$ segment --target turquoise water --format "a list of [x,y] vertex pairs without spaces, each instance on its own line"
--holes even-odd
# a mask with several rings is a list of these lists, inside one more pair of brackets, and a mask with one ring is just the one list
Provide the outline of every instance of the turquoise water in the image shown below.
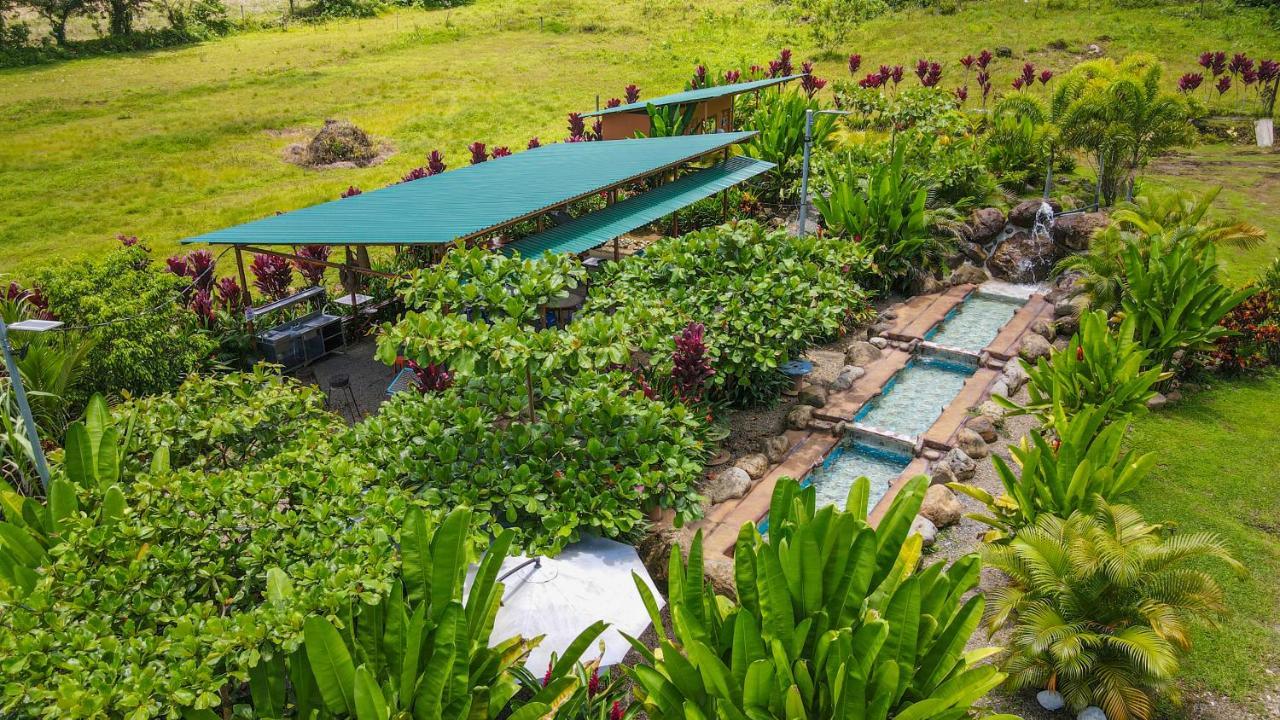
[[881,395],[866,406],[855,416],[855,421],[882,430],[887,430],[910,437],[916,437],[926,432],[960,391],[975,368],[958,363],[931,357],[917,357],[887,383]]
[[1019,300],[989,296],[975,293],[967,298],[959,307],[926,336],[927,340],[938,344],[978,353],[994,340],[1003,326],[1011,319],[1021,305]]
[[886,494],[891,484],[903,471],[910,461],[910,457],[858,442],[847,442],[828,458],[823,467],[811,473],[810,482],[815,487],[818,507],[831,504],[844,508],[851,487],[857,478],[865,475],[870,481],[869,510]]

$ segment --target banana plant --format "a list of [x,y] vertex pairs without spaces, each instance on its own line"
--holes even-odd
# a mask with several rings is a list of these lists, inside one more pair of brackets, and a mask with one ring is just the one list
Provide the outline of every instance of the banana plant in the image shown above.
[[1035,365],[1020,360],[1029,378],[1028,386],[1029,401],[1023,406],[1001,396],[992,396],[995,401],[1016,414],[1034,414],[1044,427],[1052,427],[1056,416],[1054,407],[1062,407],[1070,416],[1086,405],[1106,407],[1107,419],[1146,412],[1145,402],[1155,395],[1153,385],[1171,376],[1158,366],[1144,369],[1149,353],[1134,339],[1136,318],[1128,317],[1113,331],[1108,325],[1106,313],[1100,310],[1083,314],[1080,319],[1080,328],[1065,349],[1054,350],[1049,358],[1040,358]]
[[1124,452],[1122,447],[1128,416],[1107,423],[1110,408],[1103,406],[1082,406],[1070,416],[1061,404],[1054,409],[1053,427],[1057,438],[1051,441],[1043,430],[1034,431],[1017,446],[1011,446],[1010,451],[1021,472],[1016,474],[1003,459],[995,455],[992,459],[1005,491],[998,498],[978,487],[952,482],[948,486],[985,504],[989,514],[968,514],[970,518],[992,527],[985,540],[992,542],[1008,540],[1024,528],[1034,524],[1041,515],[1067,517],[1077,510],[1091,513],[1100,499],[1110,502],[1121,498],[1151,472],[1157,459],[1153,452],[1136,457],[1132,451]]
[[[38,578],[37,570],[49,560],[49,552],[60,542],[64,529],[84,515],[100,526],[121,521],[125,514],[125,498],[119,483],[121,479],[121,460],[124,443],[101,396],[96,394],[89,403],[83,420],[72,424],[68,429],[62,465],[55,467],[44,502],[21,494],[6,482],[0,482],[0,560],[0,589],[16,591],[20,597],[32,591]],[[152,464],[158,469],[167,465],[167,452],[159,451]],[[81,507],[80,494],[97,499],[98,507]]]
[[669,592],[673,633],[665,633],[655,602],[642,581],[635,580],[660,636],[656,652],[631,641],[644,660],[629,670],[645,712],[654,720],[786,719],[957,720],[968,716],[970,706],[1005,679],[993,666],[976,664],[996,649],[963,650],[984,612],[982,595],[965,596],[978,584],[979,562],[976,554],[918,571],[922,540],[908,530],[920,507],[928,481],[917,476],[904,487],[876,529],[869,526],[864,515],[870,483],[863,477],[852,488],[847,512],[830,505],[817,510],[815,491],[787,478],[778,483],[770,504],[768,536],[762,537],[753,523],[743,526],[733,557],[738,601],[716,595],[703,578],[701,535],[695,537],[686,562],[677,547],[671,554]]
[[[542,638],[511,637],[490,647],[490,637],[504,588],[496,577],[514,536],[508,531],[497,536],[479,562],[469,591],[463,591],[471,549],[472,510],[457,507],[435,526],[419,507],[407,511],[400,535],[401,574],[380,604],[361,606],[339,620],[311,615],[304,624],[303,646],[287,658],[280,653],[261,663],[250,673],[250,691],[258,717],[351,718],[358,720],[420,720],[449,719],[486,720],[503,716],[525,720],[547,717],[575,696],[580,679],[572,670],[583,652],[606,627],[598,622],[584,631],[557,661],[551,679],[511,714],[519,683],[516,671]],[[288,578],[278,567],[268,571],[268,601],[281,601],[292,592]]]

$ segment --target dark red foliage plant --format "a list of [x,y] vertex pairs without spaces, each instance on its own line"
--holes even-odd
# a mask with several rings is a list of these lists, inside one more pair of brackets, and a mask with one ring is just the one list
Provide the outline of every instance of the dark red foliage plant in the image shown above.
[[239,311],[243,305],[243,292],[237,281],[231,277],[225,277],[217,281],[216,289],[219,302],[226,308],[233,313]]
[[527,145],[527,149],[534,149],[542,146],[539,138],[536,136],[529,139]]
[[976,61],[977,68],[984,71],[990,64],[993,58],[992,53],[988,50],[984,49],[980,53]]
[[700,64],[695,67],[693,75],[690,81],[690,89],[696,89],[707,87],[707,68],[703,65]]
[[253,286],[272,300],[280,299],[288,294],[290,285],[292,281],[292,266],[286,259],[278,256],[260,253],[254,255],[250,265],[250,269],[255,278]]
[[1036,70],[1034,64],[1028,62],[1023,65],[1021,77],[1022,85],[1029,87],[1034,84],[1036,77]]
[[[303,260],[294,260],[294,265],[309,286],[317,286],[323,281],[325,270],[324,265]],[[312,260],[326,261],[330,258],[331,249],[328,245],[302,245],[297,252],[300,257]]]
[[1216,87],[1220,95],[1226,93],[1232,86],[1231,75],[1222,75],[1217,82]]
[[741,71],[734,69],[732,70],[726,70],[723,74],[723,84],[735,84],[739,82],[741,78]]
[[417,390],[423,394],[440,392],[450,387],[453,383],[453,376],[451,372],[447,371],[443,365],[429,363],[424,366],[412,360],[408,360],[407,365],[414,374],[414,383]]
[[784,48],[780,50],[778,60],[778,68],[782,76],[789,76],[795,73],[792,62],[792,51],[788,48]]
[[859,54],[852,54],[848,56],[847,66],[851,76],[855,76],[862,63],[862,56]]
[[354,185],[351,185],[344,191],[340,194],[340,198],[344,199],[347,198],[357,196],[362,194],[362,190]]
[[705,328],[701,323],[691,322],[674,337],[675,346],[672,357],[672,377],[673,387],[679,399],[687,403],[693,404],[701,401],[705,382],[715,374],[707,354],[707,348],[704,338]]
[[443,154],[438,150],[433,150],[428,156],[428,161],[426,166],[428,175],[436,175],[444,172],[447,168],[445,163]]
[[487,148],[484,143],[477,141],[468,145],[468,150],[471,155],[470,163],[474,165],[485,162],[488,158]]
[[1178,86],[1180,91],[1184,93],[1188,93],[1195,90],[1202,84],[1204,77],[1202,73],[1186,73],[1179,80]]
[[640,98],[640,91],[637,85],[633,84],[629,84],[624,89],[624,98],[628,104],[638,102]]
[[1045,85],[1053,78],[1054,74],[1052,70],[1047,70],[1047,69],[1040,72],[1039,76],[1039,80],[1042,85]]
[[510,149],[506,146],[495,146],[491,152],[490,155],[493,159],[510,156],[512,153]]
[[623,103],[622,99],[614,97],[606,101],[605,108],[613,108],[621,106]]
[[827,84],[827,80],[820,78],[813,74],[813,63],[809,61],[805,61],[802,65],[803,72],[805,73],[801,79],[801,85],[808,98],[813,98],[815,94]]
[[201,289],[196,290],[192,297],[190,305],[191,309],[196,316],[200,324],[206,328],[211,327],[214,323],[215,319],[215,315],[213,307],[212,297],[208,289]]

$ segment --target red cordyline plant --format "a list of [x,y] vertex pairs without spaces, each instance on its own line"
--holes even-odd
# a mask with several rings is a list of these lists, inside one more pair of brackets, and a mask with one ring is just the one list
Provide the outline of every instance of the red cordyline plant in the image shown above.
[[675,346],[672,357],[672,375],[673,387],[680,400],[686,403],[693,404],[701,401],[705,382],[715,374],[707,355],[707,347],[704,340],[705,327],[701,323],[691,322],[674,337]]
[[614,97],[606,101],[605,106],[607,108],[613,108],[621,106],[623,102],[621,98]]
[[[293,260],[294,265],[309,286],[319,286],[323,281],[325,270],[324,265],[303,260]],[[297,254],[301,257],[310,260],[327,261],[331,253],[331,247],[324,245],[311,244],[298,247]]]
[[1258,71],[1259,92],[1262,103],[1264,117],[1272,117],[1277,97],[1280,92],[1280,61],[1267,59],[1259,62]]
[[470,161],[472,165],[482,163],[488,160],[488,154],[486,145],[481,142],[477,141],[470,144],[467,148],[471,155]]
[[512,153],[508,146],[495,146],[489,155],[493,159],[510,156]]
[[703,65],[699,64],[695,68],[689,84],[690,89],[697,89],[706,87],[708,85],[707,68]]
[[449,388],[454,382],[453,374],[442,365],[431,363],[421,365],[411,359],[405,363],[414,374],[414,386],[421,394],[437,393]]
[[734,84],[739,82],[741,78],[741,71],[734,69],[730,70],[726,70],[723,74],[723,84]]
[[1185,73],[1179,80],[1178,84],[1179,90],[1185,94],[1194,91],[1202,84],[1204,77],[1202,73]]
[[201,326],[207,328],[211,327],[215,322],[215,316],[211,294],[208,289],[200,288],[193,295],[190,304],[191,309]]
[[1245,72],[1253,69],[1253,61],[1247,57],[1246,53],[1235,53],[1228,64],[1227,69],[1234,75],[1243,75]]
[[753,78],[759,78],[767,74],[766,68],[763,67],[758,64],[753,64],[749,67],[748,72],[749,76]]
[[964,67],[966,71],[971,71],[977,59],[971,54],[967,54],[959,60],[960,64]]
[[795,73],[792,62],[792,51],[788,48],[784,48],[780,50],[778,60],[778,69],[781,76],[789,76]]
[[540,147],[542,145],[538,137],[534,136],[528,141],[527,145],[527,149],[534,149]]
[[1024,79],[1020,76],[1013,79],[1011,86],[1016,92],[1022,89],[1024,85]]
[[870,73],[861,80],[859,82],[859,86],[865,89],[876,88],[882,87],[886,79],[886,76],[876,72]]
[[187,254],[186,259],[193,285],[199,290],[209,291],[215,282],[215,259],[212,253],[206,249],[198,249]]
[[862,56],[859,54],[850,54],[848,58],[847,65],[850,75],[855,76],[862,63]]
[[916,62],[915,72],[916,76],[924,87],[934,87],[940,82],[942,75],[942,68],[941,64],[935,61],[929,61],[925,59],[921,59]]
[[412,169],[404,175],[401,178],[398,182],[403,183],[409,182],[427,177],[428,175],[427,169],[423,166],[419,166]]
[[427,157],[428,162],[426,166],[428,175],[436,175],[444,172],[447,168],[445,163],[443,154],[438,150],[433,150]]
[[1280,362],[1280,298],[1275,298],[1268,290],[1262,290],[1243,302],[1235,308],[1221,321],[1221,325],[1233,333],[1217,340],[1211,356],[1225,372],[1240,372]]
[[1218,81],[1216,84],[1216,88],[1219,94],[1220,95],[1224,94],[1231,88],[1232,84],[1231,75],[1225,75],[1220,76]]
[[993,59],[993,55],[989,50],[983,49],[979,54],[975,62],[976,65],[979,70],[986,70],[992,61]]
[[286,259],[278,256],[259,253],[254,255],[250,265],[251,271],[255,278],[253,286],[271,300],[277,300],[287,295],[292,281],[292,267]]
[[968,98],[968,85],[964,86],[956,87],[953,92],[958,102],[964,104]]
[[340,198],[344,199],[347,198],[357,196],[362,194],[362,190],[354,185],[351,185],[344,191],[340,194]]
[[1225,71],[1227,63],[1227,57],[1225,52],[1220,51],[1214,52],[1207,51],[1200,54],[1199,59],[1199,64],[1206,69],[1210,70],[1211,74],[1215,77],[1219,76]]
[[1041,71],[1039,75],[1039,80],[1042,85],[1047,85],[1048,82],[1053,78],[1054,74],[1052,70],[1046,70]]
[[894,84],[895,88],[900,83],[904,76],[904,67],[901,65],[894,65],[890,72],[890,78]]
[[1036,70],[1033,63],[1028,62],[1023,65],[1021,79],[1024,86],[1029,87],[1033,86],[1036,78]]
[[228,310],[234,313],[243,308],[243,291],[236,280],[231,277],[224,277],[217,281],[216,288],[217,296],[220,303]]
[[603,120],[598,117],[593,121],[592,128],[592,133],[589,139],[596,140],[600,140],[603,135]]
[[637,85],[633,84],[629,84],[624,89],[624,98],[628,104],[638,102],[640,98],[640,91]]
[[809,61],[802,62],[802,69],[804,73],[801,79],[801,85],[808,98],[812,99],[817,92],[827,85],[827,80],[818,77],[813,74],[813,63]]

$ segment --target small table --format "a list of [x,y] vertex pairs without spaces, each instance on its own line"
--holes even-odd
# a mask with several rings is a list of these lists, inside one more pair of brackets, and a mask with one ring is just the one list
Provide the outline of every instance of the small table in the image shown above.
[[345,294],[334,298],[333,302],[338,305],[349,307],[359,307],[365,305],[374,299],[370,296],[359,294],[353,296],[350,294]]
[[585,301],[585,296],[569,292],[549,300],[544,308],[552,314],[555,326],[561,329],[567,325],[572,318],[576,310],[580,308]]
[[813,362],[806,360],[793,360],[783,364],[780,368],[783,373],[793,379],[793,386],[783,393],[789,396],[794,396],[798,395],[803,383],[804,378],[813,371]]
[[386,395],[391,396],[396,393],[406,391],[413,388],[416,382],[416,375],[411,367],[403,367],[395,376],[386,389]]

